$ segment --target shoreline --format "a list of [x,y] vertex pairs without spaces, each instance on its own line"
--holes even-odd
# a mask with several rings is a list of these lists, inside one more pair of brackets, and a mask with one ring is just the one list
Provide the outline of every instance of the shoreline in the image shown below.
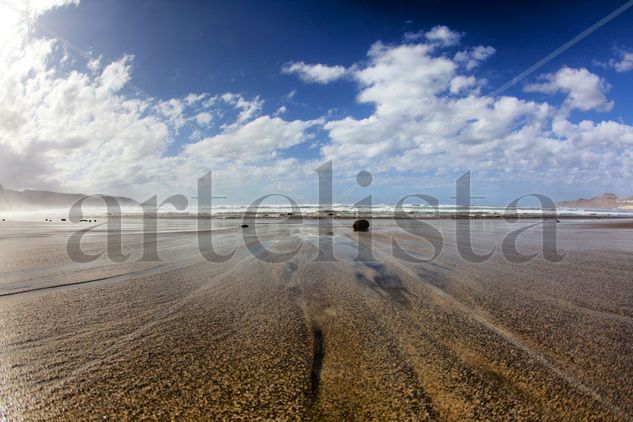
[[[629,215],[559,215],[555,214],[537,215],[533,214],[501,215],[475,214],[462,214],[452,215],[448,214],[436,216],[425,214],[415,214],[407,213],[406,216],[372,215],[365,214],[353,215],[334,215],[330,216],[310,215],[303,216],[299,215],[250,215],[246,214],[214,215],[170,214],[164,214],[156,216],[145,216],[141,214],[126,214],[105,216],[101,215],[96,216],[90,215],[84,216],[78,223],[93,222],[85,220],[97,220],[94,222],[102,222],[110,217],[118,217],[122,219],[139,220],[193,220],[197,219],[206,220],[269,220],[279,222],[309,220],[352,220],[357,219],[380,220],[480,220],[589,220],[606,220],[615,219],[620,220],[633,219],[633,214]],[[18,221],[64,223],[73,223],[69,217],[58,217],[53,218],[47,217],[25,219],[21,218],[0,217],[3,222]]]
[[608,219],[633,219],[633,215],[562,215],[552,214],[540,215],[528,214],[506,215],[471,214],[447,214],[436,216],[425,214],[415,214],[407,213],[406,216],[374,215],[367,214],[349,215],[333,215],[329,216],[315,215],[307,215],[303,216],[297,215],[253,215],[243,214],[221,215],[204,215],[180,214],[166,214],[155,216],[144,216],[141,214],[123,214],[119,216],[122,218],[137,219],[147,219],[168,220],[179,219],[244,220],[248,219],[255,220],[271,220],[279,222],[289,221],[312,220],[350,220],[357,219],[380,220],[459,220],[466,219],[489,220],[501,220],[505,219],[510,220],[550,220],[554,219],[565,220],[584,220],[589,219],[593,220]]

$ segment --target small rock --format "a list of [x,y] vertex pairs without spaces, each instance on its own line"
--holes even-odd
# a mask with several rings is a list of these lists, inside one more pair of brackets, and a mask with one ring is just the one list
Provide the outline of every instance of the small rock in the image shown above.
[[369,228],[370,224],[367,220],[363,219],[359,220],[356,220],[353,224],[353,230],[356,231],[367,231]]
[[245,228],[249,227],[248,224],[243,224],[242,223],[241,228]]

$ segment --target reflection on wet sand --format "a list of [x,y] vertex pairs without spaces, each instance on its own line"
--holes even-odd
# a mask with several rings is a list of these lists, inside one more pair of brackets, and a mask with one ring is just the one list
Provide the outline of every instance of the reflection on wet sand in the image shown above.
[[[251,222],[246,230],[237,222],[214,222],[213,246],[222,255],[238,249],[228,262],[209,263],[199,254],[194,221],[167,220],[160,223],[159,252],[163,262],[141,262],[143,238],[138,222],[124,223],[123,250],[133,254],[125,263],[111,263],[105,255],[90,264],[74,264],[64,251],[71,229],[66,225],[9,223],[0,232],[0,409],[10,418],[29,420],[112,419],[149,417],[171,419],[218,418],[403,420],[418,419],[594,419],[627,420],[633,415],[633,264],[630,259],[633,238],[622,222],[564,222],[559,225],[559,248],[567,254],[562,262],[549,263],[541,255],[529,262],[515,265],[503,257],[499,249],[504,236],[524,224],[474,220],[472,239],[478,254],[496,250],[490,260],[480,264],[467,263],[458,253],[454,221],[433,221],[445,241],[441,254],[432,262],[419,264],[393,257],[393,239],[408,253],[428,258],[434,255],[431,246],[387,221],[374,222],[370,232],[353,232],[349,221],[336,221],[331,228],[320,229],[315,222]],[[518,248],[525,254],[539,252],[541,235],[537,228],[521,235]],[[84,252],[96,254],[105,249],[105,232],[96,230],[83,240]],[[298,249],[292,258],[273,263],[275,253]],[[330,247],[337,261],[316,261]],[[252,241],[255,229],[260,243]]]

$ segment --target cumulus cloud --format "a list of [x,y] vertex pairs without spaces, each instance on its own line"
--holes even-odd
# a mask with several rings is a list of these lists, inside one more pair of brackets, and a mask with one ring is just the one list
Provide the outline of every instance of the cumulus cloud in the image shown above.
[[272,152],[284,150],[311,138],[306,132],[309,128],[319,123],[319,120],[313,121],[303,121],[299,120],[288,122],[278,117],[261,116],[244,125],[235,126],[230,130],[219,135],[207,138],[195,143],[189,144],[185,147],[185,151],[188,155],[207,160],[221,160],[234,159],[235,154],[246,157],[250,160],[260,161],[266,159]]
[[627,72],[633,69],[633,51],[618,50],[619,59],[612,59],[608,61],[609,66],[613,68],[618,72]]
[[44,13],[49,10],[70,5],[78,5],[81,0],[22,0],[19,5],[21,11],[25,12],[29,14],[33,17],[36,17]]
[[196,104],[205,99],[209,95],[206,93],[202,93],[198,94],[194,93],[189,93],[184,99],[185,104],[188,106],[192,106]]
[[526,91],[567,94],[560,106],[508,96],[490,97],[480,92],[486,81],[467,73],[476,66],[463,65],[470,60],[481,61],[493,54],[495,49],[484,47],[464,50],[464,59],[459,55],[450,60],[430,42],[409,43],[400,45],[376,44],[369,49],[367,62],[357,64],[351,77],[359,82],[358,102],[373,104],[375,112],[364,118],[347,117],[325,123],[330,139],[322,148],[323,159],[333,159],[338,168],[351,174],[363,167],[391,175],[381,177],[405,177],[418,183],[438,184],[438,180],[450,181],[469,168],[482,180],[489,183],[522,180],[528,183],[552,184],[603,182],[605,176],[619,184],[624,180],[631,180],[632,174],[628,169],[633,155],[629,150],[632,141],[633,127],[620,122],[607,121],[574,123],[567,119],[572,110],[607,110],[614,106],[607,98],[608,84],[602,79],[586,70],[563,67],[555,73],[540,76],[540,82],[527,86]]
[[363,103],[375,103],[379,115],[399,114],[414,115],[424,114],[433,110],[439,93],[445,90],[448,84],[453,77],[456,69],[456,64],[448,58],[441,56],[431,56],[433,47],[426,44],[407,44],[395,46],[391,46],[378,42],[371,47],[368,53],[369,63],[364,66],[358,66],[353,73],[353,78],[359,82],[362,88],[358,95],[358,100]]
[[195,119],[198,125],[203,126],[203,127],[208,125],[212,120],[212,116],[210,113],[206,112],[199,112],[195,117]]
[[159,112],[179,129],[185,124],[184,109],[185,106],[182,100],[173,98],[165,101],[159,101],[156,106]]
[[[481,145],[492,138],[504,136],[504,129],[517,123],[527,115],[541,115],[546,107],[512,98],[477,98],[477,91],[472,89],[482,84],[473,75],[458,75],[459,64],[443,55],[436,53],[433,45],[422,43],[418,44],[390,45],[376,43],[369,50],[367,63],[356,67],[353,76],[362,86],[357,100],[375,105],[375,114],[363,119],[346,118],[328,122],[325,126],[332,141],[322,149],[325,157],[351,167],[360,164],[369,165],[378,158],[382,158],[383,164],[395,171],[423,170],[427,166],[436,167],[448,154],[452,159],[444,164],[449,165],[463,160],[468,145]],[[399,155],[411,150],[410,157],[423,155],[433,157],[432,161],[419,162],[394,159]],[[464,92],[470,95],[453,98],[447,96],[448,92],[455,94]],[[456,154],[455,146],[462,144],[461,154]],[[477,106],[479,110],[469,111]]]
[[451,80],[449,86],[449,91],[453,94],[458,94],[472,88],[477,87],[479,83],[475,77],[471,75],[471,76],[458,75]]
[[[214,170],[225,181],[236,181],[259,180],[234,153],[257,157],[272,175],[297,164],[283,155],[284,149],[312,138],[307,131],[316,122],[290,121],[261,114],[263,100],[234,93],[211,95],[204,93],[192,93],[182,98],[154,99],[145,97],[125,87],[132,80],[134,56],[128,54],[108,63],[100,56],[89,61],[83,66],[71,66],[68,60],[64,60],[64,51],[55,41],[39,38],[19,19],[10,26],[1,28],[5,43],[0,51],[0,136],[0,181],[7,188],[40,188],[90,193],[97,192],[131,195],[141,199],[153,193],[171,193],[195,189],[195,178],[203,174],[215,164]],[[194,138],[189,147],[170,149],[185,126]],[[213,137],[195,129],[196,125],[205,128],[210,127]],[[33,13],[43,13],[46,9],[38,1]],[[277,152],[277,160],[269,159],[273,151]],[[48,5],[59,5],[64,2],[58,1]]]
[[125,55],[120,59],[109,64],[105,67],[99,78],[101,86],[108,91],[114,92],[118,91],[131,80],[131,63],[134,57],[131,55]]
[[99,55],[98,57],[88,61],[87,66],[87,68],[93,72],[95,72],[99,71],[102,65],[102,61],[103,59],[102,55]]
[[447,26],[439,25],[432,28],[424,34],[425,38],[431,43],[436,44],[442,47],[447,47],[451,46],[458,45],[463,34],[450,30]]
[[607,99],[606,94],[610,87],[603,79],[584,68],[578,69],[563,67],[556,72],[544,75],[540,78],[545,82],[526,85],[524,89],[527,92],[539,92],[549,94],[561,92],[567,95],[565,105],[571,109],[609,111],[615,104]]
[[[377,42],[369,47],[366,59],[349,67],[291,63],[283,69],[309,82],[325,83],[345,77],[357,89],[356,100],[372,108],[368,115],[289,120],[281,117],[292,102],[266,115],[264,99],[236,93],[189,93],[182,97],[156,100],[139,95],[125,87],[133,78],[134,56],[126,54],[111,62],[99,57],[79,69],[59,60],[60,46],[51,40],[38,38],[23,25],[15,22],[0,51],[0,183],[12,188],[40,188],[133,195],[140,199],[154,192],[178,192],[195,189],[195,178],[212,168],[219,184],[231,192],[244,191],[246,185],[269,184],[252,166],[291,185],[295,177],[314,176],[315,163],[294,155],[292,150],[303,143],[318,147],[318,161],[333,159],[338,173],[354,174],[360,169],[385,170],[387,180],[414,180],[417,186],[451,180],[471,168],[484,183],[520,179],[535,183],[587,183],[608,181],[633,182],[633,127],[622,122],[585,120],[577,123],[569,117],[573,110],[610,110],[614,103],[607,98],[608,83],[584,68],[562,67],[557,71],[535,79],[525,91],[565,95],[560,104],[525,99],[517,96],[488,96],[484,91],[486,81],[472,74],[475,68],[494,53],[493,47],[465,47],[455,55],[444,50],[458,44],[463,35],[440,25],[395,44]],[[190,131],[186,144],[182,144],[182,131]]]
[[282,69],[282,72],[286,74],[296,74],[303,82],[313,83],[326,84],[342,78],[346,73],[345,67],[338,65],[334,66],[330,66],[322,64],[307,64],[301,61],[286,64]]
[[490,46],[478,46],[471,49],[465,50],[459,52],[454,56],[454,60],[459,63],[464,65],[467,70],[471,70],[475,68],[490,57],[495,54],[496,50]]
[[258,97],[251,100],[247,100],[241,95],[233,93],[225,93],[219,97],[226,103],[240,110],[236,124],[241,124],[253,118],[260,112],[264,102]]

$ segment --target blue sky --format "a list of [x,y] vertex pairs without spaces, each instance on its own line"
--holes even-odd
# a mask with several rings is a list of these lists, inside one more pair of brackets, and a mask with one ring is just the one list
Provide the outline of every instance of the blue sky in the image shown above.
[[[135,54],[134,82],[153,95],[162,98],[180,97],[192,92],[236,92],[270,99],[270,108],[280,105],[284,95],[293,90],[298,90],[297,100],[307,104],[290,110],[296,118],[313,118],[334,107],[361,116],[371,113],[370,106],[360,106],[354,101],[356,90],[352,84],[340,83],[330,86],[310,86],[280,74],[279,70],[284,63],[301,60],[307,63],[327,63],[348,66],[365,59],[368,46],[379,40],[389,43],[401,42],[406,32],[413,32],[440,24],[467,34],[464,41],[471,45],[492,45],[498,52],[477,72],[489,79],[491,88],[495,88],[534,63],[621,5],[622,1],[579,1],[574,3],[545,1],[524,3],[491,1],[475,2],[350,1],[311,2],[277,1],[262,7],[258,1],[193,1],[184,3],[169,1],[84,1],[77,7],[60,8],[42,17],[41,21],[84,49],[103,55],[108,60],[115,60],[125,53]],[[591,63],[595,60],[608,61],[613,55],[613,48],[630,46],[633,42],[633,19],[629,12],[611,22],[542,69],[542,73],[555,70],[562,65],[586,67],[599,72]],[[631,75],[602,71],[609,76],[609,82],[619,88],[610,91],[610,98],[616,100],[623,113],[633,107]],[[521,94],[519,84],[510,94]],[[611,117],[621,117],[615,109]]]
[[[6,162],[0,180],[6,187],[39,188],[147,196],[174,193],[195,194],[195,179],[210,167],[215,171],[218,189],[230,196],[229,202],[247,203],[262,194],[300,190],[297,200],[313,201],[316,197],[316,174],[311,170],[331,158],[334,162],[336,195],[354,184],[354,175],[363,168],[376,173],[372,187],[359,190],[340,202],[352,202],[371,192],[378,202],[394,202],[408,193],[430,193],[449,203],[456,177],[471,169],[475,194],[487,196],[490,203],[503,204],[522,194],[539,191],[558,199],[597,195],[607,190],[630,195],[633,178],[628,166],[633,160],[633,96],[629,63],[633,58],[633,10],[627,11],[496,98],[489,93],[621,5],[619,1],[561,3],[541,2],[272,2],[263,6],[261,2],[81,1],[49,0],[14,5],[90,55],[92,64],[17,15],[11,22],[18,35],[2,57],[14,68],[3,81],[24,87],[21,98],[0,98],[0,104],[14,120],[6,119],[0,141]],[[120,81],[128,81],[154,98],[146,99]],[[30,48],[49,39],[50,49]],[[21,56],[31,69],[16,66]],[[235,158],[243,153],[248,165]],[[100,110],[87,117],[85,109]],[[467,111],[480,101],[479,110]]]

